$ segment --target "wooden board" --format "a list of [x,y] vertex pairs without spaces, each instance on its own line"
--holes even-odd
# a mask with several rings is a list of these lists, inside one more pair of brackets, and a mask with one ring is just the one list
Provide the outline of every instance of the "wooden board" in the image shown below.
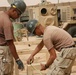
[[[15,68],[14,71],[15,69],[15,74],[18,75],[27,75],[28,71],[27,73],[27,65],[26,61],[34,50],[33,48],[32,46],[32,48],[33,50],[30,50],[31,48],[28,48],[29,50],[25,50],[23,47],[25,46],[23,45],[21,46],[20,44],[20,48],[18,47],[16,48],[21,50],[17,50],[18,54],[20,58],[23,62],[25,66],[25,70],[23,71],[18,70],[17,65],[18,64],[15,64]],[[44,47],[35,57],[34,63],[37,63],[46,62],[47,59],[49,55],[48,56],[48,52]],[[23,50],[21,49],[23,48]]]
[[[37,64],[32,64],[27,66],[27,75],[46,75],[47,71],[48,70],[43,71],[40,71],[41,65],[40,67],[40,63],[35,63]],[[43,63],[45,63],[44,61]]]
[[33,45],[37,45],[39,43],[41,43],[39,42],[43,39],[41,38],[36,37],[38,36],[32,36],[34,37],[29,37],[29,39],[28,41],[26,37],[23,37],[22,41],[19,42],[19,41],[14,42],[16,46],[17,45],[29,45],[27,44]]

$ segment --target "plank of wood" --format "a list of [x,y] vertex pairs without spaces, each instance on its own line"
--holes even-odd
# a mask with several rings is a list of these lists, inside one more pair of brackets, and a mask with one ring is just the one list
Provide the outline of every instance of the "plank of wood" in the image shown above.
[[[15,74],[18,75],[23,74],[27,74],[28,73],[27,70],[27,66],[25,65],[27,65],[26,61],[29,56],[30,56],[33,51],[32,49],[30,52],[28,50],[20,51],[22,50],[18,51],[18,54],[20,58],[23,62],[25,66],[25,70],[23,71],[18,70],[17,65],[15,65],[15,72],[16,70]],[[35,57],[35,59],[34,63],[36,63],[45,62],[47,59],[47,53],[48,51],[44,49],[42,51],[38,53]]]
[[[27,45],[15,45],[17,51],[21,51],[26,50],[30,51],[31,50],[36,50],[34,49],[38,46],[36,45],[31,45],[30,47]],[[47,50],[48,49],[44,46],[42,49],[42,50],[45,49]]]
[[29,37],[29,39],[28,41],[26,37],[23,37],[23,40],[19,42],[20,41],[15,41],[14,44],[17,45],[26,45],[30,44],[31,45],[35,45],[39,43],[42,39],[43,38],[39,38],[35,36],[36,37],[32,36],[34,37]]
[[[47,59],[46,53],[38,53],[34,58],[34,63],[45,62]],[[27,60],[31,54],[26,54],[24,55],[19,55],[20,59],[24,62],[25,65]]]
[[18,67],[14,59],[14,75],[19,75],[19,72]]
[[[31,65],[28,65],[27,70],[27,74],[30,75],[46,75],[47,70],[43,71],[40,71],[41,65],[40,67],[40,63],[36,63],[35,65],[35,63]],[[45,63],[44,61],[43,63]]]
[[73,66],[72,69],[72,73],[76,73],[76,66]]

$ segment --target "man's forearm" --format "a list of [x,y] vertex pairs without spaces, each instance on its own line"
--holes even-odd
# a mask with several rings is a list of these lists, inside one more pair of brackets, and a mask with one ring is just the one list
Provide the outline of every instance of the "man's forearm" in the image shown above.
[[47,68],[52,64],[55,59],[53,56],[50,56],[46,64],[45,63],[45,67],[47,67]]
[[46,64],[46,66],[48,66],[49,67],[53,62],[56,58],[56,53],[54,48],[50,48],[52,49],[48,50],[50,54],[49,58]]
[[35,56],[43,47],[44,45],[42,40],[37,46],[31,56]]
[[15,60],[19,58],[15,47],[14,45],[8,47],[10,48],[12,54],[15,59]]
[[15,60],[19,58],[17,53],[16,50],[15,46],[12,40],[10,41],[7,42],[7,43],[13,56],[15,59]]

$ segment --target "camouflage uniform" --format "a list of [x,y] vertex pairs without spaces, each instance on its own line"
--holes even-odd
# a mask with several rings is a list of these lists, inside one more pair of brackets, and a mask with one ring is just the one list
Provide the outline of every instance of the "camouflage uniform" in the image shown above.
[[13,66],[14,62],[13,64],[13,58],[8,46],[0,46],[0,75],[13,75]]
[[73,65],[76,55],[76,51],[75,44],[71,36],[65,31],[64,30],[54,26],[49,26],[45,29],[43,39],[45,45],[48,50],[49,50],[54,47],[58,52],[59,52],[57,57],[56,58],[53,62],[51,66],[50,64],[49,71],[47,74],[48,75],[70,75],[71,71],[71,69]]
[[0,75],[12,75],[13,71],[13,58],[8,46],[7,45],[7,41],[9,40],[13,40],[14,39],[13,30],[13,26],[8,15],[3,11],[1,11],[0,14],[0,72],[1,70]]
[[53,64],[49,67],[49,71],[47,75],[70,75],[71,71],[71,69],[75,60],[76,54],[76,48],[72,48],[74,47],[70,48],[66,48],[62,49],[62,50],[59,54],[57,58],[55,60]]

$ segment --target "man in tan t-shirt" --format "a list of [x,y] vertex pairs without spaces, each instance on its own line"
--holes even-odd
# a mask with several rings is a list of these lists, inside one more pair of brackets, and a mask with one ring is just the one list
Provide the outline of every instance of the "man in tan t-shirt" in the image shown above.
[[16,0],[18,1],[13,2],[11,5],[10,9],[4,12],[5,11],[0,11],[0,75],[13,75],[13,56],[17,64],[19,69],[21,70],[25,69],[24,68],[23,62],[19,59],[18,53],[17,55],[16,49],[14,44],[14,40],[13,27],[12,23],[10,18],[15,19],[19,18],[22,13],[24,13],[25,9],[26,9],[26,5],[24,1],[20,0]]
[[[28,64],[31,64],[34,60],[34,56],[43,48],[44,44],[47,49],[50,55],[48,61],[47,60],[46,64],[41,64],[41,71],[43,70],[47,70],[45,69],[49,68],[49,72],[48,70],[47,75],[70,75],[71,71],[71,69],[75,60],[76,55],[76,51],[75,44],[72,38],[69,33],[68,33],[64,30],[55,26],[51,26],[51,25],[46,27],[45,29],[42,25],[41,26],[37,20],[33,19],[33,20],[28,21],[26,25],[27,30],[32,33],[38,35],[38,36],[43,35],[42,41],[38,44],[34,51],[30,56],[27,61]],[[59,53],[57,57],[56,52],[57,51],[55,51],[56,49]]]

